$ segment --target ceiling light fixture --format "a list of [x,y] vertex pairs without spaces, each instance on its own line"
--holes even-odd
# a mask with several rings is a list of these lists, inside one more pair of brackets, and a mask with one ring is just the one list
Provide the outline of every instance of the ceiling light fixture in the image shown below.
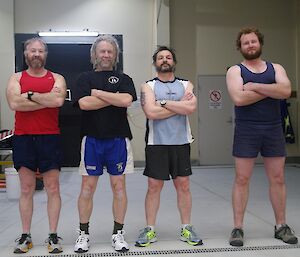
[[98,32],[94,31],[89,31],[85,30],[83,31],[42,31],[38,32],[38,35],[42,37],[54,37],[54,36],[58,37],[62,36],[61,37],[65,36],[66,37],[79,37],[94,36],[98,36],[99,34]]

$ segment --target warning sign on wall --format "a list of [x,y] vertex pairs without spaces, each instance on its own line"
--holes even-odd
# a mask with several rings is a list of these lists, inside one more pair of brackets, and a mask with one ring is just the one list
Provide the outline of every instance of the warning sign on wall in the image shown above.
[[222,94],[221,90],[210,90],[209,93],[209,109],[222,109]]

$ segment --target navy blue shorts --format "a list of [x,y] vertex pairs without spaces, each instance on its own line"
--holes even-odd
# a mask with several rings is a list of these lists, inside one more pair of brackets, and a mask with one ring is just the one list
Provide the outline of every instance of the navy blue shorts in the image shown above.
[[271,125],[256,125],[240,124],[236,124],[235,129],[233,147],[233,156],[243,158],[253,158],[257,157],[259,152],[264,157],[282,157],[286,156],[285,140],[281,124]]
[[22,167],[25,167],[36,172],[37,170],[41,173],[48,171],[52,169],[56,169],[60,170],[62,164],[63,156],[62,152],[61,135],[13,135],[13,160],[15,169],[18,170]]
[[190,144],[185,144],[183,145],[147,145],[145,150],[146,154],[146,166],[144,171],[144,175],[155,179],[164,180],[170,180],[171,176],[173,180],[178,176],[188,176],[192,174],[190,159]]

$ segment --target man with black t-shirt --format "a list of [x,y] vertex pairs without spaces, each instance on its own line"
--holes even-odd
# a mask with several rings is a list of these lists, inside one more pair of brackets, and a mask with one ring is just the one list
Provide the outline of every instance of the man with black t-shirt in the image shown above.
[[118,44],[115,38],[109,35],[104,35],[97,38],[91,48],[91,61],[95,71],[86,72],[81,74],[78,80],[75,95],[75,101],[83,112],[82,115],[82,156],[79,171],[82,176],[82,183],[81,190],[78,201],[80,223],[79,236],[73,251],[81,253],[89,251],[89,222],[93,206],[93,197],[97,184],[99,176],[103,175],[103,170],[107,170],[110,175],[110,179],[113,196],[113,207],[114,225],[112,239],[112,245],[116,251],[129,251],[128,245],[124,239],[124,232],[123,228],[127,205],[127,198],[125,184],[125,173],[133,168],[132,152],[130,146],[130,140],[132,136],[127,117],[127,108],[131,103],[137,99],[134,85],[132,80],[128,75],[115,71],[114,68],[118,61],[119,49]]

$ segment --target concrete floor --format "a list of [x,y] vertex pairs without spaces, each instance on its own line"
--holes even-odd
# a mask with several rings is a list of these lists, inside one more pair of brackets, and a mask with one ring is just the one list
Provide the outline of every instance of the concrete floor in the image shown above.
[[[176,194],[171,181],[165,184],[161,197],[161,204],[157,219],[156,230],[158,234],[159,241],[146,248],[136,248],[134,243],[140,229],[145,226],[144,208],[147,180],[142,174],[142,169],[136,169],[135,173],[127,175],[128,210],[125,223],[126,239],[130,246],[130,251],[125,254],[115,252],[111,246],[110,241],[113,224],[111,208],[112,195],[107,174],[100,178],[94,200],[94,209],[90,224],[90,233],[91,247],[89,253],[80,256],[167,256],[261,256],[300,257],[300,245],[290,246],[274,238],[274,215],[268,197],[267,180],[262,166],[257,166],[252,177],[249,202],[245,218],[245,246],[241,248],[229,247],[228,240],[232,227],[231,189],[234,176],[234,167],[193,167],[193,174],[191,178],[191,188],[193,199],[192,223],[203,240],[204,245],[193,247],[179,241],[180,221],[176,205]],[[55,256],[78,256],[73,251],[73,246],[77,236],[78,221],[77,200],[80,189],[81,180],[76,168],[64,168],[61,174],[61,185],[62,207],[58,232],[63,239],[63,253]],[[3,189],[0,193],[0,247],[0,257],[17,256],[12,253],[15,244],[14,240],[20,235],[21,231],[17,200],[7,200],[7,193]],[[44,242],[48,233],[48,224],[46,208],[46,197],[44,191],[37,191],[34,200],[34,213],[31,232],[34,246],[30,251],[22,256],[49,256]],[[300,193],[300,170],[297,166],[289,165],[286,169],[286,178],[288,198],[287,205],[287,222],[300,236],[300,207],[299,203]]]

